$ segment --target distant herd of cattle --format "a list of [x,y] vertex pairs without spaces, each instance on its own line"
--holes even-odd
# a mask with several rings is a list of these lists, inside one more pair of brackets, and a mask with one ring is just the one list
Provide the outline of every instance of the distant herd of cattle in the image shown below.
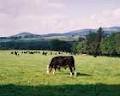
[[35,54],[48,55],[54,55],[63,54],[63,52],[54,52],[50,51],[52,52],[42,51],[12,51],[11,54],[18,56],[22,54]]
[[[12,51],[11,54],[13,54],[17,56],[19,56],[21,54],[35,54],[50,55],[59,55],[59,56],[56,56],[52,58],[50,63],[49,64],[48,66],[47,64],[47,74],[50,74],[48,73],[53,72],[53,75],[57,69],[58,70],[59,70],[60,72],[61,68],[67,69],[65,68],[69,68],[70,72],[70,76],[75,75],[76,77],[75,65],[75,61],[73,56],[61,56],[63,53],[64,52],[52,52],[52,51],[48,53],[49,52],[44,51],[40,52],[42,51]],[[62,54],[60,55],[58,54]]]

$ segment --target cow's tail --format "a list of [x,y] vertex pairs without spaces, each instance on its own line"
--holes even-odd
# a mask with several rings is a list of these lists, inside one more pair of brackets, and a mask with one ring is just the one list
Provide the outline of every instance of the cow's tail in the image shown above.
[[75,66],[75,61],[73,56],[70,57],[72,58],[73,70],[74,76],[77,76],[77,74]]

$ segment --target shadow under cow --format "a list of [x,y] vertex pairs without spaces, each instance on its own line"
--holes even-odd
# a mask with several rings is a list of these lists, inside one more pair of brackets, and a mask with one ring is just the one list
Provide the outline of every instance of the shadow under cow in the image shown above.
[[[92,76],[92,75],[85,73],[76,72],[76,74],[77,78],[79,76]],[[63,73],[66,75],[70,75],[70,73]],[[63,74],[62,72],[61,74]],[[60,74],[60,73],[59,72],[59,74]]]
[[92,75],[85,73],[83,73],[77,72],[77,76],[92,76]]

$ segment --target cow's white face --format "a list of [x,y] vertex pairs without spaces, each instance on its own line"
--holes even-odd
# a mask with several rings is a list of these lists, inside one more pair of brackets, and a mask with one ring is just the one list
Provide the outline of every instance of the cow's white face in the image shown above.
[[49,68],[49,65],[47,65],[47,74],[49,74],[52,70],[52,68]]
[[47,65],[47,74],[51,73],[49,71],[49,65]]
[[47,72],[48,75],[50,73],[48,69]]

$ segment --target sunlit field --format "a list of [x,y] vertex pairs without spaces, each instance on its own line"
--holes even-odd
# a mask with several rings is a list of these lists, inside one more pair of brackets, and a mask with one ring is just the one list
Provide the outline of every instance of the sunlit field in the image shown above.
[[[58,55],[53,54],[51,55],[49,50],[47,56],[38,53],[36,54],[21,54],[21,50],[19,56],[17,56],[13,54],[11,54],[11,51],[0,51],[0,96],[120,96],[120,58],[118,57],[101,57],[101,56],[96,58],[92,56],[84,55],[78,55],[74,56],[77,74],[77,76],[70,77],[69,74],[69,69],[62,69],[61,71],[57,71],[54,76],[52,73],[48,75],[46,72],[47,65],[50,63],[51,58]],[[62,55],[70,55],[65,53],[63,54],[59,54]]]

